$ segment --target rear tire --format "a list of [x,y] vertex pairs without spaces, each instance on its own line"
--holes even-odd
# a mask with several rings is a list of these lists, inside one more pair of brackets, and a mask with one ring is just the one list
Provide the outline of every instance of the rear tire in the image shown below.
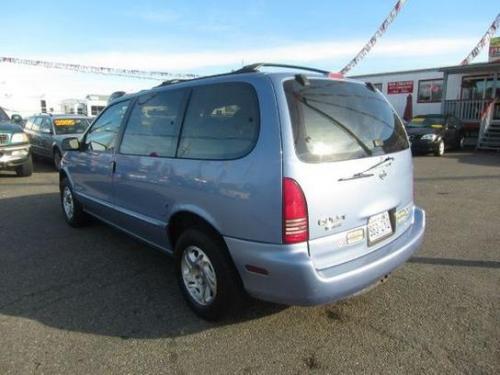
[[444,155],[445,148],[445,144],[443,139],[441,139],[438,144],[435,150],[434,151],[434,156],[440,157]]
[[58,171],[60,170],[60,166],[62,157],[61,152],[57,149],[55,149],[53,154],[53,158],[54,166],[57,172]]
[[175,245],[175,263],[177,280],[182,293],[188,304],[195,314],[206,320],[214,321],[222,318],[230,311],[240,308],[244,295],[240,278],[230,258],[223,240],[198,228],[190,228],[181,234]]
[[30,155],[28,159],[23,165],[16,167],[16,172],[17,176],[22,177],[28,177],[32,175],[33,169],[33,164],[31,156]]
[[60,187],[60,191],[61,205],[63,213],[65,220],[70,226],[75,227],[80,227],[88,223],[88,215],[83,211],[83,207],[79,201],[75,197],[72,189],[66,177],[61,182]]

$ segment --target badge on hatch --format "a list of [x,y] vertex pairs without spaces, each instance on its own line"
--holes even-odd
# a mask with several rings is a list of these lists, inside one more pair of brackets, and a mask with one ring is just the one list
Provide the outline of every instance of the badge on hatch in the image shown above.
[[386,176],[387,178],[387,172],[385,170],[381,170],[378,175],[378,176],[382,181]]
[[318,225],[322,227],[327,231],[331,230],[334,228],[341,226],[343,222],[345,219],[345,215],[338,215],[335,217],[330,217],[320,218],[318,221]]

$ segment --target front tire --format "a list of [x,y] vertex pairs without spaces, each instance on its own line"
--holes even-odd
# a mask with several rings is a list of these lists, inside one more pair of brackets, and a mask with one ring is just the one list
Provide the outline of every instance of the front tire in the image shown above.
[[243,290],[239,276],[228,254],[223,240],[202,230],[193,228],[183,232],[175,244],[176,276],[180,289],[190,308],[201,318],[212,321],[218,320],[232,310],[239,307],[243,299]]
[[460,134],[457,143],[457,149],[459,150],[463,150],[464,148],[465,141],[465,137],[464,134]]
[[32,158],[30,155],[28,159],[23,165],[16,167],[16,172],[17,176],[22,177],[28,177],[32,175],[33,171],[33,165]]
[[88,222],[88,215],[83,211],[83,207],[79,201],[75,197],[72,189],[67,179],[65,178],[61,181],[60,190],[61,206],[65,220],[70,226],[75,227],[80,227],[84,225]]
[[438,143],[438,144],[434,152],[434,156],[440,157],[444,155],[445,149],[445,144],[443,139],[441,139]]

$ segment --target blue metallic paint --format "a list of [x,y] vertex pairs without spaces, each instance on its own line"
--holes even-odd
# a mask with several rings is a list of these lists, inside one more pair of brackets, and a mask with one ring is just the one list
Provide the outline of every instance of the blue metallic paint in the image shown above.
[[[393,236],[370,248],[364,243],[339,249],[334,237],[351,228],[366,226],[368,217],[382,211],[413,206],[411,153],[409,149],[394,154],[393,166],[383,167],[388,177],[338,182],[338,178],[362,170],[378,161],[377,157],[312,165],[299,161],[295,153],[289,115],[282,82],[293,77],[289,74],[250,73],[217,77],[175,84],[175,89],[194,87],[205,84],[237,81],[250,83],[256,90],[260,108],[260,134],[253,151],[241,159],[224,161],[197,160],[126,155],[117,153],[79,152],[71,151],[66,153],[62,163],[63,173],[67,174],[77,195],[88,212],[138,238],[169,253],[172,249],[167,233],[169,220],[178,212],[190,212],[206,220],[223,236],[246,289],[254,296],[271,301],[294,304],[317,304],[343,298],[364,288],[403,263],[421,244],[425,226],[425,213],[416,207],[408,224],[399,226]],[[282,197],[281,186],[283,177],[292,177],[302,186],[309,206],[310,241],[294,245],[282,245]],[[315,224],[322,216],[346,215],[343,225],[328,232]],[[245,265],[257,266],[270,271],[268,276],[251,273],[245,269]],[[153,90],[170,90],[169,85]],[[116,162],[116,172],[112,170],[112,162]],[[127,120],[126,114],[121,132]]]

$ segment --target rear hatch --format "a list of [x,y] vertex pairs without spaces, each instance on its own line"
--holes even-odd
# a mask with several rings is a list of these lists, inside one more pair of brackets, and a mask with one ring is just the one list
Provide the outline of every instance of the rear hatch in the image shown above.
[[370,85],[346,80],[314,79],[291,79],[284,82],[284,88],[288,104],[293,142],[294,157],[286,158],[284,162],[285,176],[295,179],[302,189],[307,203],[309,230],[309,252],[316,269],[324,269],[360,257],[394,240],[408,228],[413,216],[413,184],[411,155],[405,130],[399,118],[382,94]]

